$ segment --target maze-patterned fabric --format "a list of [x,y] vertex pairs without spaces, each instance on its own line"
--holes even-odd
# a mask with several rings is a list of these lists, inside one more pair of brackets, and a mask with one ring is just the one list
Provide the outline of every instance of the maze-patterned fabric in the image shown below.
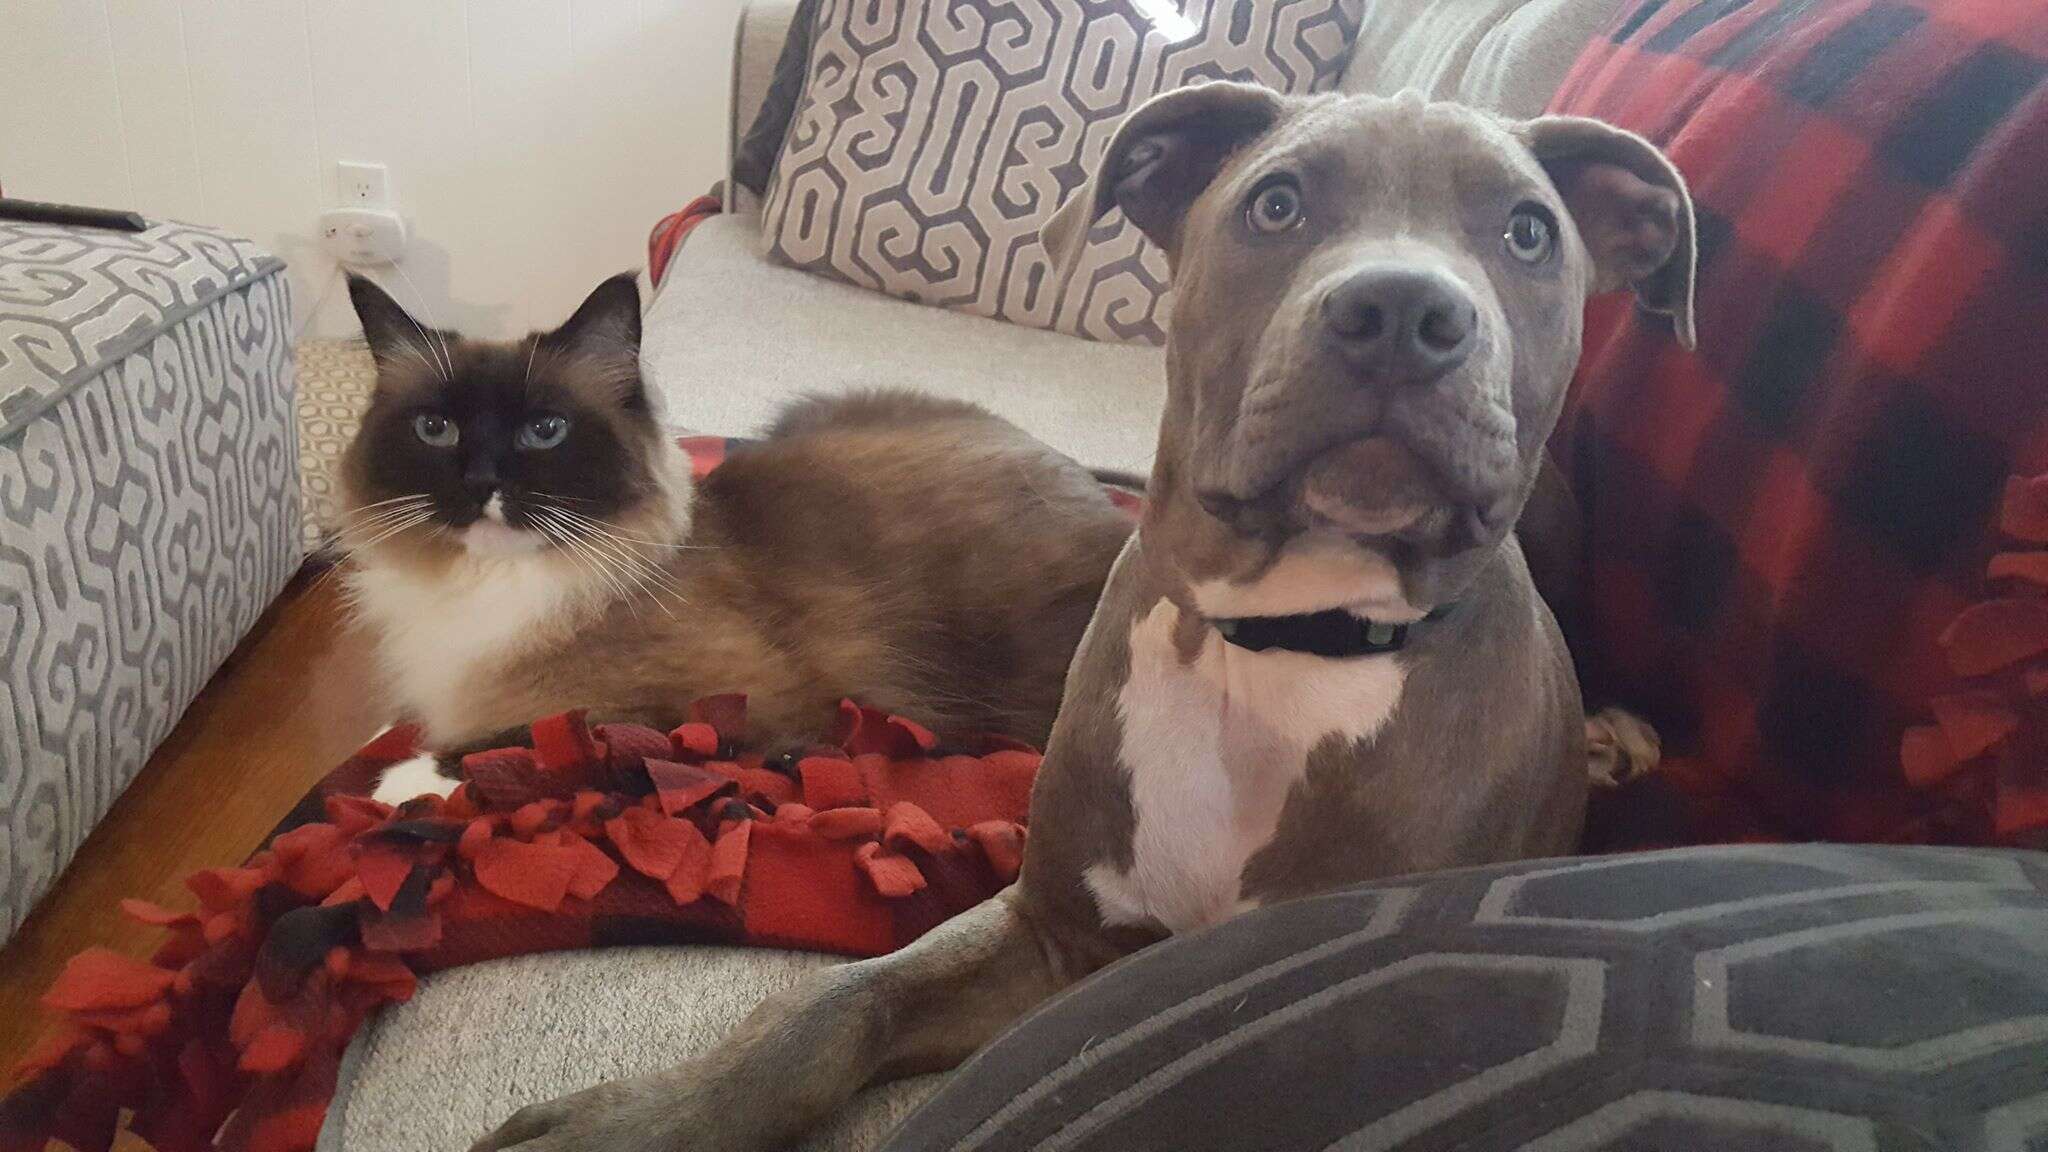
[[241,285],[283,268],[282,261],[248,241],[214,229],[171,222],[154,222],[145,232],[133,233],[0,221],[0,441],[105,366],[154,339],[159,332]]
[[1146,950],[1055,1001],[976,1057],[885,1146],[886,1152],[1759,1152],[2036,1150],[2048,1137],[2048,858],[2039,853],[1819,846],[1719,849],[1516,865],[1437,874],[1289,902]]
[[297,349],[297,419],[302,505],[302,541],[307,555],[316,554],[333,540],[342,525],[342,508],[338,489],[340,460],[358,431],[376,384],[375,359],[361,339],[309,341]]
[[1590,629],[1577,651],[1595,693],[1649,717],[1665,736],[1665,770],[1612,798],[1601,847],[1761,838],[2048,843],[2048,463],[2048,8],[2012,0],[1631,0],[1562,85],[1553,110],[1610,119],[1661,144],[1690,181],[1699,209],[1698,353],[1680,351],[1664,323],[1605,300],[1590,313],[1581,371],[1554,446],[1586,511]]
[[1334,88],[1357,36],[1364,0],[859,0],[820,0],[807,81],[767,195],[763,225],[771,254],[789,264],[904,298],[1101,340],[1161,342],[1168,315],[1165,258],[1117,215],[1098,228],[1071,284],[1062,293],[1037,236],[1064,198],[1081,185],[1125,114],[1159,92],[1210,79],[1250,80],[1293,94]]
[[[0,242],[6,356],[30,349],[37,363],[71,362],[113,346],[128,351],[84,380],[57,393],[0,435],[0,940],[11,934],[216,669],[297,567],[300,557],[290,295],[280,263],[257,255],[257,276],[189,311],[179,306],[248,249],[216,239],[199,240],[178,260],[143,271],[148,258],[132,238],[101,232],[24,243],[18,230]],[[59,289],[74,285],[89,302],[69,314],[61,301],[26,308],[24,288]],[[83,252],[104,238],[113,252],[105,258],[38,265],[22,253]],[[180,318],[145,335],[147,316]],[[128,286],[117,290],[96,278],[100,267]],[[89,332],[70,335],[66,315],[77,315]]]

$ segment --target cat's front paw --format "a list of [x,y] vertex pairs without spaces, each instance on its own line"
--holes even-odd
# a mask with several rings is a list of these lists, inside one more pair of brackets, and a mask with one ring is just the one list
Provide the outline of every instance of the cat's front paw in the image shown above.
[[737,1150],[753,1146],[745,1133],[721,1131],[718,1117],[691,1117],[688,1091],[673,1071],[652,1076],[609,1082],[577,1093],[522,1108],[491,1133],[473,1145],[470,1152],[690,1152],[697,1149]]
[[432,753],[422,753],[392,765],[384,770],[371,794],[371,799],[396,808],[411,800],[428,795],[448,797],[461,782],[454,764],[444,764],[445,757]]

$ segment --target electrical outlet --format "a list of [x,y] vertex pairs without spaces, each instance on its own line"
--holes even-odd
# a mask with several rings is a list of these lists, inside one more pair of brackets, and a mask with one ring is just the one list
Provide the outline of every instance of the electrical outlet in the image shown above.
[[338,202],[342,207],[361,208],[381,208],[389,205],[389,174],[386,165],[368,163],[343,161],[336,164]]
[[340,208],[324,213],[320,219],[322,243],[328,254],[340,264],[350,267],[376,266],[393,263],[402,257],[407,243],[407,232],[403,219],[393,210],[375,208]]

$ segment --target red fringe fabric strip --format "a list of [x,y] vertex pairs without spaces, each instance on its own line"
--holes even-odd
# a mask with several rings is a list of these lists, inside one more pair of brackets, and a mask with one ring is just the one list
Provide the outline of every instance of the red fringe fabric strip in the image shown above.
[[2029,839],[2048,829],[2048,767],[2042,749],[2048,746],[2048,587],[2048,551],[2023,546],[2048,544],[2048,476],[2010,478],[1998,518],[1999,529],[2023,547],[1995,553],[1987,567],[1987,580],[2003,593],[1964,608],[1944,631],[1940,639],[1952,671],[1967,682],[1963,688],[1928,702],[1935,724],[1910,728],[1903,734],[1900,751],[1903,775],[1916,787],[1932,789],[1967,771],[1987,799],[1996,835],[2010,840]]
[[[929,758],[937,741],[918,725],[845,703],[835,755],[806,757],[794,779],[733,755],[746,730],[744,697],[702,700],[673,733],[627,725],[592,728],[575,712],[534,723],[534,748],[481,752],[462,761],[466,780],[449,798],[423,797],[395,810],[356,795],[328,795],[324,820],[283,831],[243,867],[203,870],[187,880],[199,910],[179,913],[140,901],[123,902],[129,916],[165,931],[167,939],[149,962],[98,949],[76,956],[43,998],[61,1022],[20,1067],[22,1080],[0,1105],[0,1152],[39,1152],[54,1137],[89,1152],[108,1149],[123,1110],[133,1113],[129,1128],[162,1152],[310,1150],[332,1094],[340,1052],[372,1010],[412,996],[417,972],[459,961],[596,942],[608,900],[635,924],[668,911],[682,933],[737,923],[740,939],[870,954],[903,944],[908,922],[874,900],[956,894],[943,913],[957,912],[1013,880],[1022,858],[1024,797],[1016,778],[1036,768],[1036,754],[1003,744],[987,758]],[[384,733],[341,771],[391,763],[416,753],[413,732]],[[925,804],[975,814],[968,826],[948,831]],[[934,889],[917,858],[947,881]]]

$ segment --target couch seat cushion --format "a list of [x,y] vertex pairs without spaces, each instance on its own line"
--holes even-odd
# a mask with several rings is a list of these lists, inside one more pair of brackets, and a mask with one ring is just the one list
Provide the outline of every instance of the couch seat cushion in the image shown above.
[[760,432],[782,405],[803,394],[883,386],[906,387],[983,404],[1090,467],[1149,470],[1164,396],[1164,355],[1156,348],[1097,343],[905,302],[770,264],[761,254],[757,220],[726,215],[700,225],[677,252],[647,318],[642,358],[650,379],[664,395],[667,419],[674,427],[723,436]]
[[[364,1027],[348,1051],[316,1152],[442,1152],[464,1148],[521,1107],[621,1077],[651,1073],[706,1051],[725,1036],[759,1001],[840,958],[763,949],[703,946],[626,948],[545,954],[484,963],[429,976],[410,1003],[388,1008]],[[863,1152],[877,1144],[943,1080],[929,1075],[865,1092],[838,1120],[790,1152]]]

